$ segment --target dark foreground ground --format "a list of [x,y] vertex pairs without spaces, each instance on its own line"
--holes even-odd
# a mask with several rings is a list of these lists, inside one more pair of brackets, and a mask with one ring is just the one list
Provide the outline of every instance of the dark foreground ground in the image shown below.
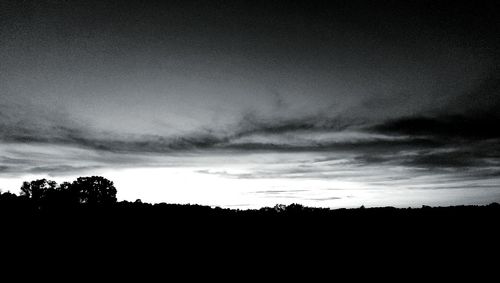
[[249,239],[267,241],[276,241],[299,237],[309,237],[339,239],[362,238],[369,235],[368,241],[377,238],[385,240],[392,238],[396,240],[415,238],[428,239],[446,237],[450,240],[469,237],[470,239],[480,237],[484,240],[496,235],[500,217],[500,204],[494,203],[484,206],[427,207],[399,209],[391,207],[344,209],[312,208],[294,204],[287,206],[282,205],[256,210],[235,210],[196,205],[156,204],[120,202],[103,206],[94,206],[82,205],[74,206],[34,204],[26,201],[15,200],[11,202],[4,201],[0,203],[0,212],[3,227],[13,232],[20,231],[32,231],[28,234],[39,236],[66,233],[87,234],[96,234],[114,236],[114,241],[129,235],[156,237],[182,240],[198,237],[201,241],[212,237],[234,239]]
[[[81,270],[82,266],[93,270],[120,271],[122,276],[134,271],[140,266],[148,268],[145,274],[179,272],[178,267],[190,269],[182,276],[204,276],[207,271],[219,276],[238,269],[238,277],[269,271],[291,277],[308,265],[308,271],[330,274],[355,269],[356,273],[349,273],[348,277],[369,276],[392,274],[401,268],[411,270],[404,278],[411,278],[423,272],[450,270],[450,274],[470,270],[474,263],[486,272],[496,272],[498,266],[500,205],[496,203],[484,206],[427,207],[408,209],[385,208],[331,209],[311,208],[295,205],[241,211],[194,205],[154,204],[121,202],[106,206],[36,206],[28,202],[14,203],[3,202],[0,206],[1,224],[1,257],[31,273],[33,263]],[[444,269],[445,264],[453,269]]]

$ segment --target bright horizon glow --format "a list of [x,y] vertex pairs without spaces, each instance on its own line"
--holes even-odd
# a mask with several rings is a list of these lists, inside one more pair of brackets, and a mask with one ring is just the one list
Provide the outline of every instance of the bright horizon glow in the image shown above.
[[[323,179],[299,178],[259,178],[249,179],[223,176],[201,172],[202,168],[181,167],[177,168],[133,168],[110,170],[104,170],[95,173],[113,181],[118,191],[118,200],[134,201],[140,198],[143,202],[161,203],[197,204],[229,208],[250,209],[265,207],[271,207],[277,204],[285,204],[298,203],[311,207],[351,208],[363,205],[367,207],[385,206],[406,207],[419,207],[423,205],[443,206],[469,204],[488,204],[500,199],[500,195],[497,191],[495,184],[500,180],[492,180],[488,185],[471,189],[467,185],[474,186],[474,182],[462,182],[463,188],[451,188],[454,184],[450,181],[448,185],[441,185],[433,189],[426,185],[427,178],[412,184],[407,180],[390,183],[385,182],[345,181]],[[18,194],[22,181],[28,181],[40,178],[48,178],[59,183],[76,179],[80,175],[70,176],[52,177],[45,175],[27,175],[22,177],[8,178],[0,178],[3,191],[9,190]]]

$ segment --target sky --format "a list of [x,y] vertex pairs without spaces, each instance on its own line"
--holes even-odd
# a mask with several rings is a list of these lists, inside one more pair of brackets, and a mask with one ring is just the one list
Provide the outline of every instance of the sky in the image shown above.
[[494,1],[470,1],[464,4],[453,1],[157,1],[7,1],[0,1],[0,189],[17,193],[23,181],[46,177],[60,182],[73,180],[78,176],[101,175],[114,181],[120,200],[179,203],[193,203],[236,208],[252,208],[294,203],[325,207],[396,206],[483,204],[500,201],[500,113],[500,33],[499,8]]

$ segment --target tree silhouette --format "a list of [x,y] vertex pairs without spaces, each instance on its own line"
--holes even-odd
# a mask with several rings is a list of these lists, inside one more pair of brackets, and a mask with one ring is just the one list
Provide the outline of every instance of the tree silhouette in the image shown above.
[[65,203],[69,205],[73,205],[81,203],[80,202],[80,198],[79,194],[78,189],[77,187],[73,186],[73,184],[69,182],[62,182],[56,189],[57,202]]
[[42,197],[41,205],[54,208],[67,208],[78,205],[80,203],[79,199],[79,195],[78,191],[74,188],[72,184],[68,182],[64,182],[56,187],[52,189],[47,190]]
[[53,181],[45,179],[40,179],[29,182],[23,182],[23,184],[21,188],[21,195],[22,195],[36,202],[37,202],[45,198],[49,191],[55,190],[55,189],[57,185],[55,181]]
[[78,197],[80,203],[85,203],[90,205],[107,204],[111,204],[116,202],[116,195],[117,191],[112,181],[100,176],[93,176],[89,177],[80,177],[67,188],[73,193],[77,193]]

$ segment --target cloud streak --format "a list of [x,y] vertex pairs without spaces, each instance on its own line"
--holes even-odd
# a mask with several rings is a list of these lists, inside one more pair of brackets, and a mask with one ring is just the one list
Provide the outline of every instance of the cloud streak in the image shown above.
[[[18,156],[10,157],[4,154],[2,158],[2,169],[3,173],[26,170],[25,166],[32,162],[29,172],[38,172],[75,171],[122,163],[127,157],[131,157],[130,163],[139,162],[146,163],[151,154],[170,156],[181,154],[194,154],[201,155],[213,152],[233,152],[239,154],[258,152],[292,153],[299,152],[348,153],[352,156],[351,163],[360,165],[381,164],[422,168],[455,168],[489,166],[496,166],[500,157],[499,139],[500,135],[495,126],[499,122],[497,118],[488,116],[471,118],[465,116],[407,117],[392,119],[375,124],[358,120],[354,121],[337,117],[312,116],[292,119],[259,119],[250,114],[227,130],[207,129],[179,136],[143,135],[131,135],[99,131],[75,122],[67,122],[62,113],[33,112],[33,118],[20,120],[4,106],[0,113],[4,119],[0,123],[0,139],[4,145],[38,145],[45,148],[52,148],[55,153],[57,147],[81,149],[87,151],[94,152],[93,156],[109,156],[108,160],[98,159],[98,165],[92,164],[75,165],[71,164],[42,164],[19,153]],[[47,159],[51,159],[50,154],[46,154]]]

